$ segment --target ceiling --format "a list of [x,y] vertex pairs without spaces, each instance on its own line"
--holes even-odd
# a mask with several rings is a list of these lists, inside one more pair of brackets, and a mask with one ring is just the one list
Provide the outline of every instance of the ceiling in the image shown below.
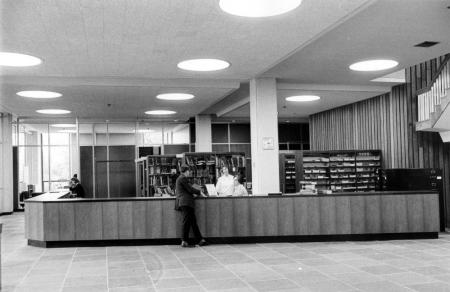
[[[259,76],[277,78],[282,86],[278,88],[280,116],[303,118],[312,113],[377,95],[392,84],[375,83],[371,80],[424,60],[448,53],[450,45],[448,0],[304,0],[299,8],[287,14],[271,18],[245,18],[229,15],[221,11],[217,0],[168,0],[164,1],[150,0],[91,0],[1,1],[1,35],[0,50],[30,54],[43,58],[43,65],[24,68],[0,68],[1,88],[0,109],[27,118],[47,117],[35,113],[35,109],[60,107],[73,111],[67,117],[116,120],[149,118],[143,112],[153,109],[171,109],[177,111],[177,115],[162,118],[167,120],[186,119],[198,113],[215,113],[247,96],[239,91],[240,84]],[[180,60],[204,57],[225,59],[231,63],[231,68],[213,73],[193,73],[180,70],[175,66]],[[400,61],[400,66],[394,70],[371,74],[354,73],[347,69],[351,62],[370,57],[391,57]],[[282,106],[286,94],[299,94],[303,92],[319,92],[322,98],[318,103]],[[63,97],[56,100],[33,100],[16,96],[15,91],[32,90],[51,90],[61,92]],[[181,91],[194,94],[196,98],[190,101],[178,102],[159,101],[155,97],[158,93]],[[243,105],[223,116],[249,116],[248,106]],[[442,42],[437,46],[427,49],[412,47],[425,40]]]
[[[450,34],[447,30],[450,26],[449,0],[379,0],[314,41],[299,49],[284,60],[265,72],[260,76],[277,78],[278,84],[278,112],[280,118],[306,118],[311,114],[365,99],[387,92],[391,86],[402,83],[404,76],[404,70],[399,70],[439,56],[444,55],[450,52]],[[354,72],[348,69],[349,65],[355,62],[373,58],[392,58],[400,62],[398,67],[378,72]],[[309,103],[286,103],[285,96],[315,94],[322,97],[320,101]],[[234,118],[249,116],[249,106],[245,105],[227,113],[225,117]],[[413,45],[426,41],[439,41],[439,45],[429,48],[418,48]],[[392,82],[372,82],[381,77],[387,77]],[[230,96],[228,106],[235,101]],[[227,100],[223,100],[222,104],[227,104]]]

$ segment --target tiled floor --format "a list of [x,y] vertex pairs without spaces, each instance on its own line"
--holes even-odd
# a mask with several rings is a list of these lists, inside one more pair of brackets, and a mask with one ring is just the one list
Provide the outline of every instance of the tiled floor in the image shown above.
[[215,245],[199,248],[183,249],[177,246],[142,246],[44,249],[27,246],[24,237],[24,221],[23,214],[0,217],[0,222],[4,223],[2,243],[2,273],[3,291],[144,291],[330,291],[380,291],[385,292],[396,291],[450,291],[450,234],[441,234],[438,240],[415,240],[372,242],[294,243],[236,245]]

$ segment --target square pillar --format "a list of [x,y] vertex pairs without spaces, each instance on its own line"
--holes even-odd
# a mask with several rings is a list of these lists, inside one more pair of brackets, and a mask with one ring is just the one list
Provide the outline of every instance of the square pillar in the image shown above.
[[280,191],[279,168],[278,122],[277,101],[277,95],[276,80],[273,78],[262,78],[258,79],[254,79],[250,81],[250,110],[251,132],[252,173],[252,186],[254,194],[266,194]]
[[13,147],[12,142],[12,115],[8,114],[0,113],[0,181],[0,213],[8,213],[13,211],[13,155],[12,151]]
[[195,118],[196,140],[196,144],[195,151],[198,152],[212,152],[212,139],[211,120],[211,116],[209,115],[196,115]]

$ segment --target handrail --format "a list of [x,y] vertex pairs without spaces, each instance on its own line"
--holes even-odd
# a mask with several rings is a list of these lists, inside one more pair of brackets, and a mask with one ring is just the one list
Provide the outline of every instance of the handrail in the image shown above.
[[428,120],[432,117],[432,113],[439,111],[439,106],[444,106],[446,105],[441,103],[444,101],[450,91],[450,64],[449,59],[450,55],[446,55],[445,62],[444,61],[438,69],[439,75],[433,77],[436,77],[434,81],[431,85],[428,90],[422,93],[417,95],[418,109],[418,121],[420,122]]
[[442,72],[445,67],[450,60],[450,53],[448,54],[446,54],[444,59],[440,65],[432,78],[431,82],[424,88],[416,91],[417,95],[420,95],[427,92],[431,90],[432,87],[436,81],[439,76]]

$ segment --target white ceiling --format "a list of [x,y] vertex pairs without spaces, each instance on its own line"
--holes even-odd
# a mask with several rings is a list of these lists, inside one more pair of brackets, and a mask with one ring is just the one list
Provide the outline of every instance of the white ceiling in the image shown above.
[[[371,91],[335,91],[337,90],[329,91],[314,90],[314,94],[318,94],[321,98],[320,100],[311,102],[290,102],[285,100],[286,97],[298,94],[299,90],[278,90],[278,112],[279,118],[294,121],[297,119],[305,120],[311,113],[316,113],[347,104],[353,103],[368,98],[373,97],[375,93]],[[248,104],[223,116],[230,119],[249,117],[250,111],[250,106]],[[310,94],[311,91],[300,91],[305,94]]]
[[[396,84],[391,82],[373,82],[372,80],[386,75],[400,79],[404,73],[398,69],[408,67],[433,58],[450,53],[450,13],[448,0],[378,0],[372,5],[293,54],[264,73],[262,77],[274,77],[281,83],[297,84],[299,90],[278,90],[279,114],[281,118],[287,118],[297,114],[299,118],[304,118],[311,114],[338,106],[372,97],[383,93],[378,90],[370,91],[373,86],[384,86],[388,88]],[[392,58],[399,61],[399,66],[395,68],[378,72],[354,72],[348,69],[349,65],[357,61],[376,58]],[[294,104],[286,109],[282,108],[287,95],[316,94],[323,97],[319,102]],[[249,114],[249,107],[245,106],[226,115],[229,117],[240,117]],[[433,48],[419,48],[413,46],[424,41],[436,41],[441,42]],[[329,88],[334,85],[345,87],[353,90],[347,91],[336,90],[323,92],[320,87]],[[358,94],[358,87],[366,90]]]
[[[20,52],[38,56],[45,61],[40,66],[24,68],[1,68],[2,81],[1,108],[21,116],[37,117],[33,110],[44,107],[63,107],[73,111],[72,116],[113,119],[142,117],[144,110],[162,107],[173,109],[180,113],[173,118],[185,118],[200,112],[238,88],[238,82],[247,80],[265,71],[302,45],[310,41],[362,8],[372,0],[305,0],[299,9],[282,16],[264,19],[250,19],[230,15],[221,11],[217,0],[198,0],[194,1],[176,0],[114,0],[63,0],[57,1],[42,0],[38,1],[2,1],[1,14],[2,51]],[[201,57],[223,58],[233,64],[229,69],[214,73],[193,73],[179,70],[175,65],[181,60]],[[173,87],[195,93],[199,97],[187,103],[161,103],[155,101],[154,95]],[[13,94],[17,91],[32,88],[42,90],[57,90],[65,96],[57,101],[33,101],[20,99]],[[220,81],[210,85],[209,80]],[[111,108],[105,107],[108,102],[112,104]]]
[[[252,19],[229,15],[221,11],[218,5],[219,0],[167,0],[163,1],[151,0],[63,0],[15,1],[1,1],[1,37],[0,50],[25,53],[41,57],[44,62],[40,66],[24,68],[0,68],[1,85],[0,108],[23,117],[40,118],[35,109],[59,107],[71,110],[69,117],[111,120],[145,118],[144,111],[151,109],[172,109],[178,112],[172,119],[184,119],[212,108],[216,103],[227,104],[223,99],[238,88],[240,83],[258,76],[277,77],[281,83],[299,85],[297,90],[281,89],[278,96],[281,101],[286,94],[297,94],[311,90],[301,84],[337,85],[350,88],[348,92],[325,90],[319,103],[292,107],[284,111],[280,102],[280,114],[288,116],[295,114],[304,117],[309,114],[379,94],[379,89],[364,88],[357,92],[360,86],[386,85],[369,81],[405,67],[447,53],[450,47],[448,0],[305,0],[297,10],[274,18]],[[179,70],[175,65],[181,60],[201,57],[223,58],[233,64],[228,70],[212,73],[193,73]],[[401,61],[398,69],[372,74],[351,73],[347,68],[349,64],[360,59],[372,57],[391,57]],[[28,89],[41,90],[54,90],[64,94],[59,100],[30,100],[15,96],[15,92]],[[197,96],[194,100],[182,102],[163,102],[155,99],[155,94],[177,90],[189,92]],[[415,44],[426,40],[442,42],[437,46],[429,49],[413,48]]]

